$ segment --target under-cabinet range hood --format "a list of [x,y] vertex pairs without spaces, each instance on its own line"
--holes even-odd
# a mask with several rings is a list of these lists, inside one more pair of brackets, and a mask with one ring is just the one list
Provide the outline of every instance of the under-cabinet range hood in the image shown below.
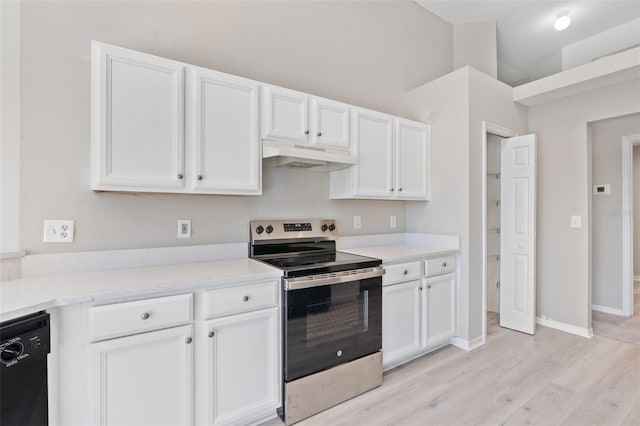
[[337,170],[347,168],[355,164],[355,160],[349,152],[320,147],[308,146],[264,139],[262,148],[263,152],[263,165],[269,167],[285,167],[306,168],[318,171],[326,171]]

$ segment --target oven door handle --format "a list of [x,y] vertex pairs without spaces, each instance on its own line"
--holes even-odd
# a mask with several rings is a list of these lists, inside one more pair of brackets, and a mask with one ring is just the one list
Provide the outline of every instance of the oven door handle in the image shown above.
[[301,289],[338,284],[372,278],[381,277],[385,272],[384,267],[374,267],[368,268],[333,273],[299,277],[284,279],[284,287],[285,291],[297,290]]

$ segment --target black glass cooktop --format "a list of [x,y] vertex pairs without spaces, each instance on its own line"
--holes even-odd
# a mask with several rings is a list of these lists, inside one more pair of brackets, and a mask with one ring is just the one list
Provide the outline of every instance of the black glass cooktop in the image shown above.
[[337,251],[314,251],[314,252],[280,255],[267,256],[256,258],[262,261],[285,271],[285,276],[289,277],[334,272],[378,266],[381,264],[381,260]]

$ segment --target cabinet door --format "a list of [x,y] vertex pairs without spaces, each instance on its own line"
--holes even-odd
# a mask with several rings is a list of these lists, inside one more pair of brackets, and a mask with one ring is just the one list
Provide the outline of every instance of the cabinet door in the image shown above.
[[353,140],[355,144],[355,152],[358,162],[353,168],[355,186],[354,190],[355,196],[378,198],[391,198],[395,193],[393,182],[393,136],[392,129],[393,121],[392,117],[385,114],[354,108],[352,112],[353,118]]
[[349,119],[350,106],[348,105],[320,98],[311,98],[311,118],[314,144],[335,149],[346,150],[350,150]]
[[308,95],[298,92],[282,88],[270,86],[263,86],[262,98],[263,108],[262,107],[263,138],[269,138],[279,140],[284,140],[307,143],[309,139],[308,104]]
[[419,280],[383,287],[383,365],[387,367],[418,353],[421,348],[420,333],[421,311],[421,284]]
[[261,160],[259,129],[259,86],[257,82],[213,71],[193,68],[189,70],[189,104],[192,115],[189,132],[192,143],[193,172],[188,178],[197,192],[227,194],[260,194]]
[[429,193],[429,129],[428,125],[401,119],[397,119],[395,124],[396,162],[396,175],[397,197],[407,199],[420,199],[424,200],[428,199]]
[[141,190],[174,192],[184,186],[184,74],[182,64],[142,53],[94,42],[92,46],[92,189]]
[[455,287],[456,281],[455,274],[451,274],[425,280],[424,303],[425,311],[423,327],[423,347],[430,348],[438,346],[449,342],[450,338],[454,336],[456,331],[455,320],[456,316],[455,301],[455,297],[456,291]]
[[207,424],[233,424],[248,423],[272,415],[280,403],[281,388],[280,375],[281,364],[279,360],[279,325],[278,307],[249,313],[236,315],[206,322],[208,338],[205,376],[207,383],[206,390]]
[[171,426],[192,424],[193,405],[192,390],[193,384],[192,325],[179,327],[110,340],[90,345],[91,361],[91,390],[92,424],[104,426],[109,425],[144,425],[155,426],[164,425]]

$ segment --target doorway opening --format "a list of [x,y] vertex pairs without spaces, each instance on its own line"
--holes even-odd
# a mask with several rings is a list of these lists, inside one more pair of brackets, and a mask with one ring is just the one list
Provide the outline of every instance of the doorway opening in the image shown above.
[[483,122],[483,180],[482,184],[483,192],[482,196],[483,206],[482,210],[483,234],[483,320],[483,343],[486,343],[488,335],[493,335],[500,332],[499,322],[500,298],[500,266],[501,258],[500,253],[501,181],[501,150],[502,138],[518,136],[518,132],[487,122]]
[[622,235],[623,245],[622,249],[623,267],[622,307],[623,315],[629,317],[640,316],[640,133],[622,137]]

